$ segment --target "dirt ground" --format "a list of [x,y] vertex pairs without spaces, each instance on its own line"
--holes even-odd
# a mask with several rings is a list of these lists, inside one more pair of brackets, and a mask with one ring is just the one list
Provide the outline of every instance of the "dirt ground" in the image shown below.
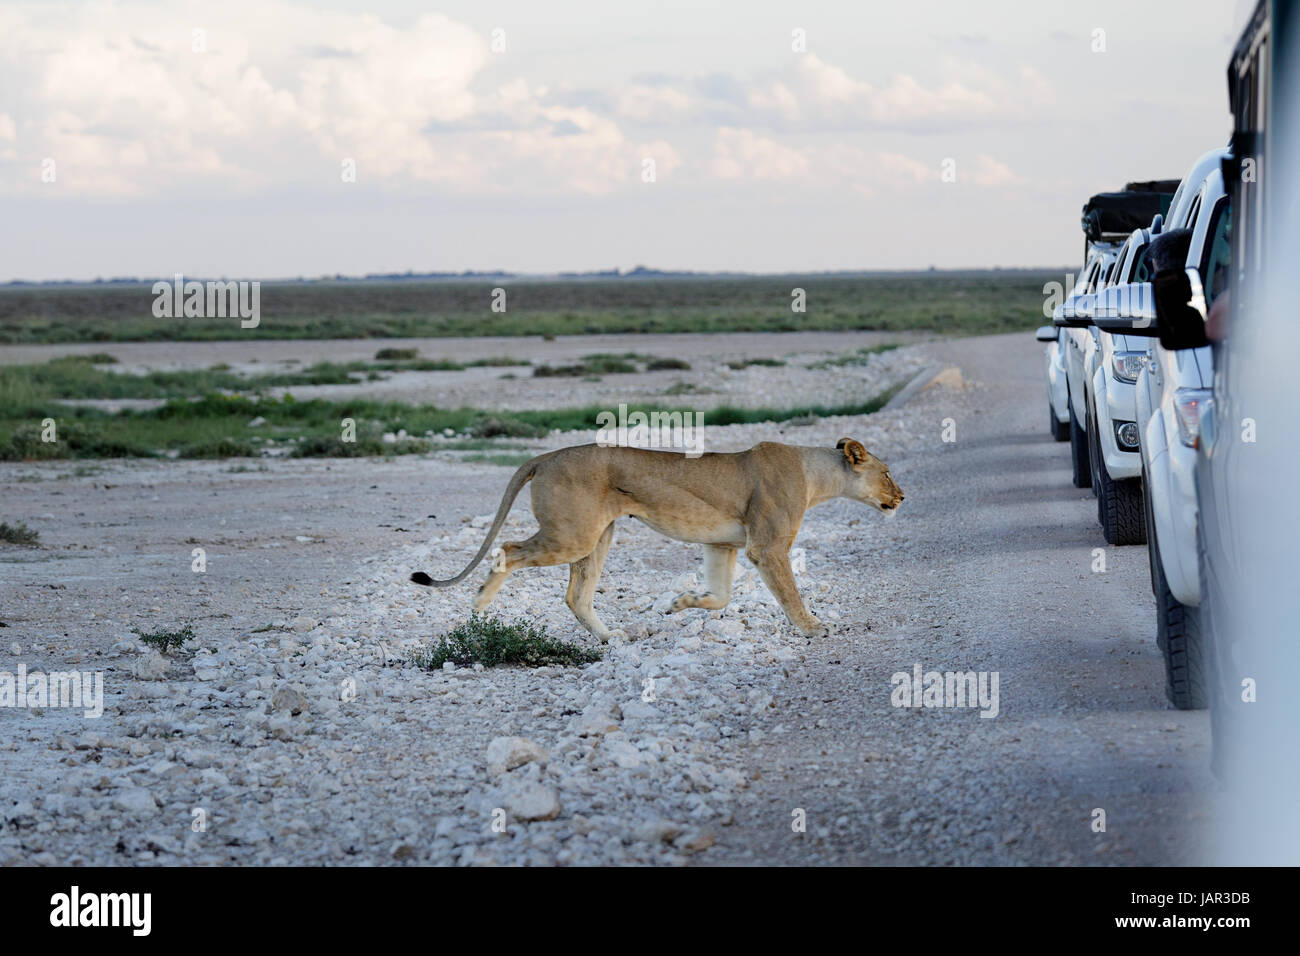
[[[394,459],[0,464],[4,517],[40,530],[40,548],[0,546],[0,671],[102,670],[107,708],[98,720],[64,708],[0,708],[0,863],[185,863],[1154,864],[1199,862],[1219,797],[1209,772],[1207,715],[1174,711],[1166,704],[1144,548],[1106,548],[1090,493],[1069,486],[1067,449],[1046,435],[1041,349],[1028,334],[919,344],[898,352],[907,362],[861,372],[863,389],[887,370],[956,366],[962,374],[870,417],[712,429],[710,450],[738,450],[763,439],[825,445],[852,434],[889,463],[908,500],[891,521],[844,500],[810,511],[797,544],[807,558],[798,580],[806,601],[836,632],[810,643],[793,632],[743,559],[731,607],[666,616],[658,608],[698,572],[699,549],[620,524],[596,607],[609,625],[626,631],[594,666],[533,671],[423,671],[408,664],[410,653],[467,616],[472,587],[429,593],[406,584],[409,571],[456,572],[476,550],[511,469],[415,456]],[[1001,696],[993,720],[971,707],[895,707],[891,675],[925,670],[997,673]],[[496,610],[543,623],[558,636],[591,644],[563,605],[564,568],[515,575]],[[199,653],[178,655],[157,675],[132,628],[146,631],[192,623]],[[644,336],[536,345],[527,357],[559,360],[574,350],[647,352],[679,346]],[[710,336],[709,354],[770,355],[817,351],[779,336]],[[276,343],[304,361],[371,357],[375,344]],[[528,534],[527,495],[517,505],[503,540]],[[828,352],[870,344],[865,337],[834,334],[816,342]],[[151,345],[94,348],[163,362]],[[516,767],[493,766],[496,738],[525,738],[505,745]],[[509,354],[500,343],[474,339],[477,356]],[[187,360],[202,365],[204,344],[184,345]],[[192,571],[193,548],[205,549],[206,572]],[[581,440],[570,434],[534,444],[539,449]],[[1099,547],[1108,569],[1091,570]]]

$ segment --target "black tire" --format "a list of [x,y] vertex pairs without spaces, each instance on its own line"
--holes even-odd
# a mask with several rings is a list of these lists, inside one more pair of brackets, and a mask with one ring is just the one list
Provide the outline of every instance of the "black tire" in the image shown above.
[[[1157,644],[1164,657],[1166,669],[1166,696],[1172,705],[1179,710],[1205,709],[1208,705],[1207,657],[1201,631],[1199,609],[1181,604],[1169,590],[1158,551],[1152,542],[1154,572],[1156,576],[1157,631]],[[1154,539],[1154,528],[1149,537]]]
[[1101,524],[1106,541],[1113,545],[1138,545],[1146,542],[1146,527],[1144,503],[1144,489],[1140,478],[1123,479],[1118,481],[1112,480],[1102,467],[1102,486],[1099,499],[1103,504]]
[[1087,488],[1091,486],[1090,459],[1087,443],[1087,436],[1079,424],[1071,403],[1069,413],[1069,423],[1073,485],[1078,488]]
[[1097,524],[1101,524],[1101,498],[1099,490],[1101,482],[1097,473],[1102,466],[1101,453],[1101,442],[1097,441],[1097,416],[1092,414],[1092,399],[1088,399],[1088,480],[1092,487],[1092,497],[1097,499]]
[[1089,400],[1087,411],[1087,430],[1090,480],[1092,493],[1097,500],[1097,520],[1100,525],[1103,520],[1103,509],[1100,496],[1100,472],[1104,467],[1104,461],[1100,446],[1093,405]]
[[1069,440],[1069,422],[1060,422],[1057,418],[1050,402],[1049,403],[1049,432],[1055,441],[1060,442]]
[[1094,488],[1098,501],[1098,520],[1107,543],[1113,545],[1136,545],[1146,542],[1146,519],[1141,478],[1115,480],[1111,478],[1106,468],[1098,432],[1097,418],[1090,405],[1090,444],[1093,463]]

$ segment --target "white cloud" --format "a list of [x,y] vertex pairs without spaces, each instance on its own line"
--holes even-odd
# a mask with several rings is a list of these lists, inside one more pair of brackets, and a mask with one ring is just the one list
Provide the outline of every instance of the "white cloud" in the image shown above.
[[670,86],[639,84],[629,85],[618,94],[616,111],[619,116],[638,121],[673,122],[681,119],[698,106],[697,100],[687,93]]
[[[162,8],[129,0],[70,7],[24,4],[0,9],[0,106],[26,131],[17,161],[36,168],[45,156],[57,160],[60,194],[139,195],[206,184],[252,189],[339,181],[342,161],[355,159],[358,181],[404,180],[465,190],[599,193],[631,181],[642,157],[611,117],[546,104],[545,90],[514,79],[487,93],[474,89],[489,59],[488,38],[439,14],[425,14],[401,29],[369,15],[323,11],[276,1],[230,0],[220,6],[187,2]],[[33,188],[34,177],[16,177],[16,189]],[[661,96],[642,108],[661,108],[673,98]],[[677,158],[659,150],[669,168]]]
[[784,146],[749,130],[724,127],[717,132],[712,168],[717,178],[727,180],[800,180],[805,178],[811,166],[808,157],[799,150]]
[[862,195],[875,195],[878,189],[895,190],[938,181],[938,169],[900,153],[871,150],[845,145],[795,147],[784,145],[748,129],[724,128],[718,131],[715,141],[712,171],[718,179],[733,181],[780,181],[815,188],[849,188]]
[[980,154],[976,160],[975,170],[971,177],[976,185],[989,188],[1013,185],[1019,182],[1018,178],[1007,165],[986,154]]

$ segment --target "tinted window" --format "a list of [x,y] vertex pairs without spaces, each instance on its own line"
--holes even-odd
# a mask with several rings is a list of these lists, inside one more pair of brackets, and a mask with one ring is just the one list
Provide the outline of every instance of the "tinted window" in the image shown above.
[[1230,280],[1231,262],[1231,206],[1226,198],[1219,201],[1214,211],[1215,217],[1202,271],[1208,306],[1227,288]]
[[1134,254],[1134,264],[1130,273],[1130,281],[1136,283],[1153,281],[1153,274],[1147,259],[1147,252],[1148,244],[1139,245]]

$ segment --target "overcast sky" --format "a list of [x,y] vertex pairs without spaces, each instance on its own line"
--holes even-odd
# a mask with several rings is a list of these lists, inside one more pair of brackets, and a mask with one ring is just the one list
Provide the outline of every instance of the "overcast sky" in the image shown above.
[[1079,207],[1088,195],[1136,179],[1180,177],[1198,154],[1228,140],[1225,64],[1249,4],[1232,0],[772,2],[490,0],[325,2],[262,1],[117,3],[0,3],[0,280],[171,275],[277,277],[500,268],[528,272],[630,268],[767,271],[1072,265],[1080,257]]

